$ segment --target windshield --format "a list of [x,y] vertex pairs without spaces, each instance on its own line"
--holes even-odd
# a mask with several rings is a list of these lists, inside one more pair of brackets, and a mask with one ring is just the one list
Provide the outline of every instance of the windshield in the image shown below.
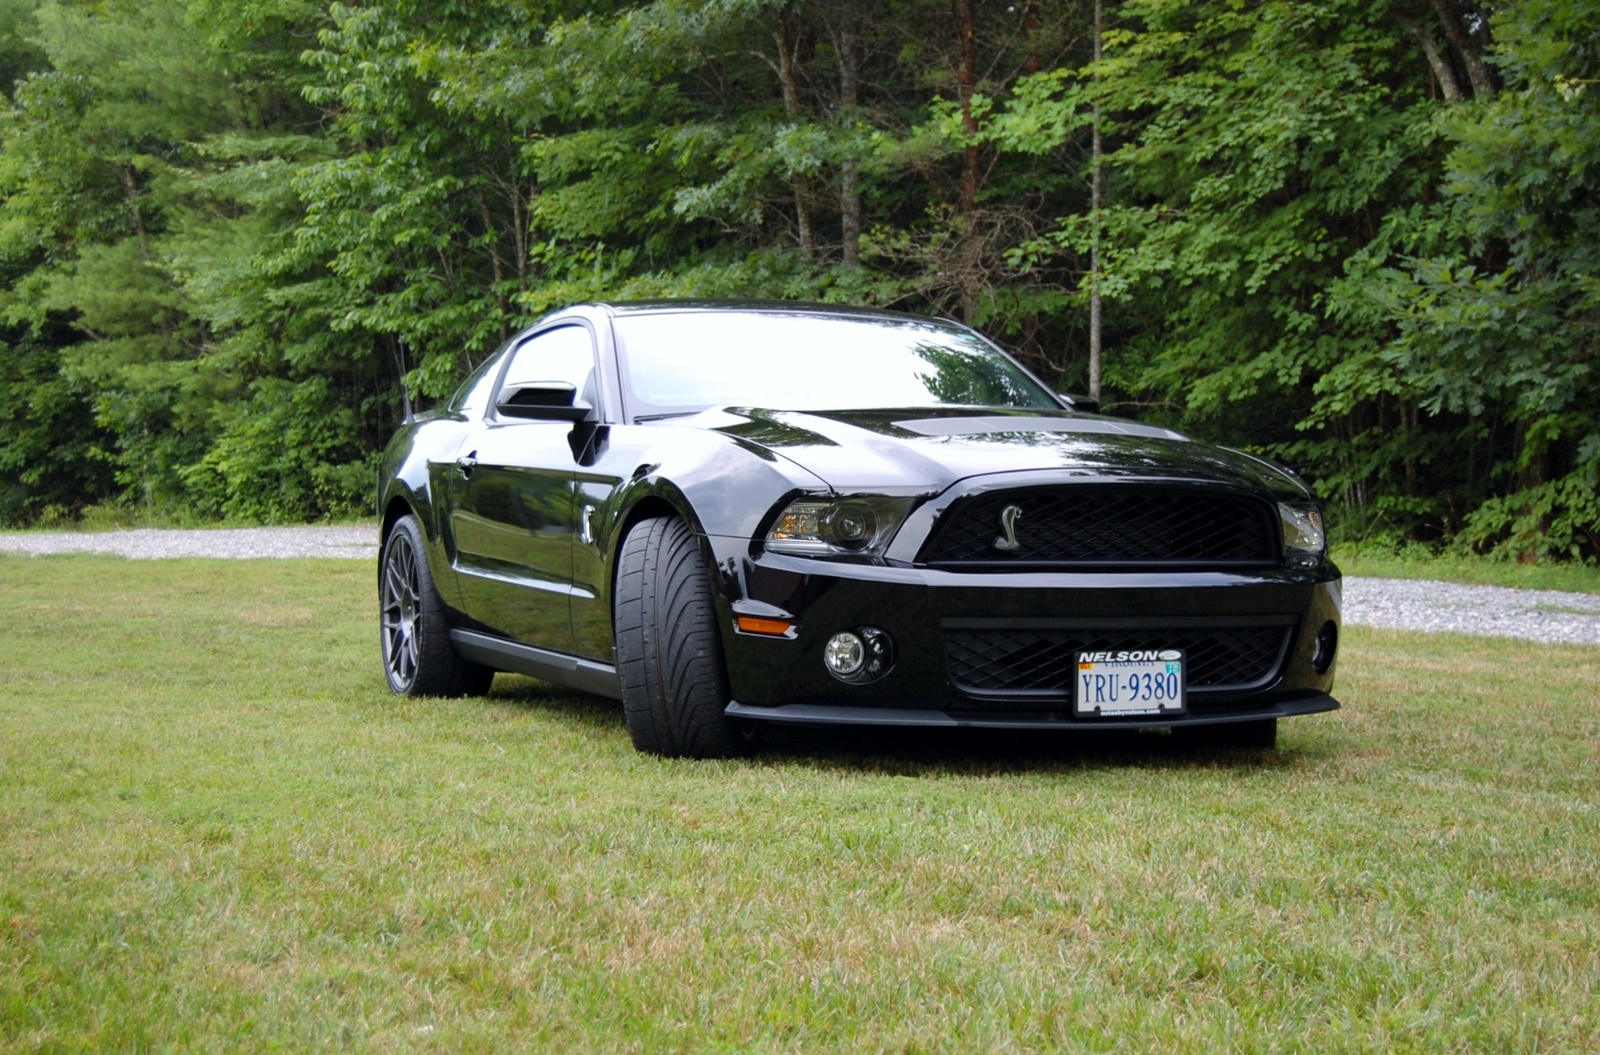
[[632,414],[679,413],[723,405],[806,411],[947,405],[968,405],[1059,409],[1060,405],[1046,389],[978,335],[931,320],[832,316],[804,313],[719,311],[624,315],[612,322],[623,353]]

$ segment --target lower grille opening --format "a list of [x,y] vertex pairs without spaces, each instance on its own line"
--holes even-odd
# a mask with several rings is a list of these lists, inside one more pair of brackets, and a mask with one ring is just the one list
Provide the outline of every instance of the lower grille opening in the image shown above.
[[1268,686],[1278,675],[1295,629],[1293,617],[1270,618],[1241,624],[1231,620],[1203,625],[1086,628],[1034,620],[1022,625],[989,625],[989,620],[946,620],[943,633],[948,676],[958,689],[971,697],[1014,700],[1025,698],[1047,707],[1072,703],[1077,655],[1085,651],[1180,649],[1186,654],[1186,686],[1190,696],[1247,692]]

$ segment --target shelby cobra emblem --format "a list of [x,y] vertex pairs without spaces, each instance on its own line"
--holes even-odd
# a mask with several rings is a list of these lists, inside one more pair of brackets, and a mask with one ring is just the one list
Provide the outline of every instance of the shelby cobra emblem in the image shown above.
[[1003,509],[1000,515],[1000,521],[1003,534],[996,537],[992,544],[993,549],[1004,552],[1013,552],[1020,548],[1015,535],[1015,522],[1021,516],[1023,511],[1020,506],[1011,503]]

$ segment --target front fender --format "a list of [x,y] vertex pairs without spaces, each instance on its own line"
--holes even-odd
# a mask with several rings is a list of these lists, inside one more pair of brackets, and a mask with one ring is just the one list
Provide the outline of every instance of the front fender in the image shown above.
[[608,523],[614,526],[607,550],[613,558],[627,527],[652,509],[682,515],[697,535],[752,539],[774,504],[801,491],[828,492],[828,485],[813,473],[758,446],[698,429],[652,427],[634,430],[640,445],[632,451],[620,444],[606,456],[618,468],[627,467],[612,498]]
[[724,616],[728,605],[725,586],[717,580],[718,551],[731,546],[748,553],[750,541],[773,506],[800,491],[827,492],[827,485],[813,474],[754,445],[698,429],[653,425],[612,428],[593,459],[578,469],[577,501],[592,511],[580,514],[590,527],[590,539],[576,546],[574,560],[575,596],[594,598],[598,605],[582,604],[574,609],[574,631],[580,652],[596,656],[610,656],[614,594],[622,541],[635,522],[652,516],[680,515],[696,534]]
[[399,428],[381,458],[379,505],[382,518],[381,542],[386,541],[394,522],[408,513],[416,516],[423,533],[425,554],[433,580],[444,602],[453,609],[461,606],[453,565],[454,549],[443,491],[448,485],[446,474],[452,469],[464,435],[464,421],[456,416],[414,420]]

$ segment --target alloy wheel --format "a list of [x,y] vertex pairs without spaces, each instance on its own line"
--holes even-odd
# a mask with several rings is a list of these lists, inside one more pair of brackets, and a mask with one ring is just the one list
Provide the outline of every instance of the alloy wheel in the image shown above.
[[400,693],[408,690],[416,677],[418,666],[417,625],[420,591],[417,569],[417,555],[405,533],[397,532],[391,539],[385,560],[380,599],[384,659],[391,686]]

